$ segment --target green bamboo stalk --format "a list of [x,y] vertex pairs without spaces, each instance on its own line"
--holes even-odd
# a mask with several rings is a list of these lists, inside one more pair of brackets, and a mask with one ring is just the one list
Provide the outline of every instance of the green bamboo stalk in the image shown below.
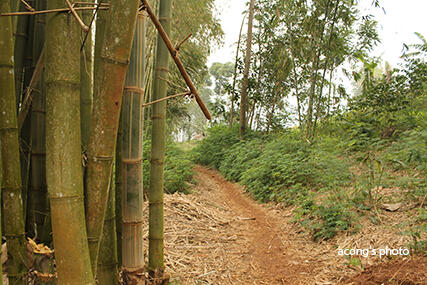
[[[84,150],[86,150],[89,141],[90,123],[90,118],[92,109],[93,95],[93,49],[92,32],[90,29],[87,33],[82,30],[81,33],[81,44],[86,37],[85,45],[81,51],[80,74],[80,106],[81,122],[82,144]],[[82,10],[81,14],[83,22],[88,26],[93,16],[93,11],[89,10]]]
[[123,182],[121,162],[122,160],[122,137],[123,133],[122,126],[122,115],[120,115],[119,126],[117,138],[116,152],[115,161],[115,205],[116,227],[117,253],[118,259],[118,264],[120,268],[122,265],[122,194]]
[[[46,159],[47,181],[50,201],[54,248],[59,284],[79,285],[84,284],[95,284],[91,270],[84,215],[83,180],[81,166],[80,100],[79,91],[80,69],[80,42],[79,31],[80,27],[72,14],[64,13],[52,13],[47,16],[45,51],[46,61],[45,71],[47,92],[46,93]],[[48,0],[48,9],[63,7],[63,0]]]
[[110,181],[116,145],[117,133],[124,83],[130,54],[139,0],[115,0],[110,2],[109,17],[106,27],[103,46],[98,64],[94,90],[94,101],[91,119],[91,127],[88,151],[88,160],[86,182],[86,196],[87,200],[86,217],[89,246],[93,272],[96,274],[99,246],[107,204]]
[[143,179],[142,175],[143,167],[142,161],[143,139],[143,121],[144,85],[145,53],[145,16],[142,12],[138,14],[129,67],[127,72],[121,116],[123,132],[122,139],[122,166],[123,183],[122,196],[122,264],[124,280],[130,284],[137,284],[141,283],[141,274],[144,270],[143,235]]
[[[163,204],[164,172],[165,149],[166,137],[166,100],[153,105],[152,110],[152,135],[151,158],[149,199],[149,249],[148,268],[152,277],[155,279],[162,278],[164,270],[164,257],[163,253],[164,245],[164,221]],[[157,37],[157,50],[153,83],[153,101],[166,97],[167,93],[167,82],[161,78],[168,78],[169,51],[159,34]],[[171,0],[161,0],[159,8],[159,17],[162,25],[166,33],[169,34],[171,30],[170,19],[171,21]]]
[[99,254],[97,276],[98,284],[107,285],[115,285],[119,284],[118,265],[117,254],[116,231],[115,203],[115,190],[113,186],[113,175],[111,180],[111,188],[109,192],[108,202],[106,214],[104,222],[102,238],[101,239]]
[[[25,265],[27,261],[26,255],[25,224],[23,216],[23,205],[21,189],[22,185],[20,169],[19,148],[17,119],[14,78],[13,45],[12,22],[10,17],[0,17],[0,60],[0,87],[2,94],[0,97],[0,136],[2,159],[2,174],[3,180],[1,186],[2,190],[4,221],[4,232],[7,241],[8,255],[8,262],[7,260],[9,284],[25,284],[24,278],[27,272]],[[10,12],[9,1],[0,1],[0,13],[5,13]]]

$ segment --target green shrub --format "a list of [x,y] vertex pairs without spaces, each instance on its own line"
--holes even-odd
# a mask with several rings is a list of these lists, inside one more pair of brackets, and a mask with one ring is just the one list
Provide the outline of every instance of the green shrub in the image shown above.
[[233,145],[239,141],[238,134],[238,125],[231,129],[227,126],[223,125],[219,125],[213,127],[209,129],[207,137],[202,141],[201,141],[199,145],[192,149],[191,153],[192,155],[192,160],[197,163],[205,165],[214,167],[218,169],[223,159],[225,151]]

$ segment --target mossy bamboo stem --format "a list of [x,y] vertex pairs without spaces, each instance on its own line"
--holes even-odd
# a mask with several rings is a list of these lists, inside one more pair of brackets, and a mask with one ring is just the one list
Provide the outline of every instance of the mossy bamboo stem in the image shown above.
[[[1,187],[2,193],[4,224],[4,235],[6,236],[8,252],[8,262],[7,260],[9,284],[25,284],[24,278],[27,272],[26,267],[27,259],[26,255],[25,224],[23,214],[22,185],[21,177],[19,153],[18,131],[17,120],[15,91],[14,74],[13,49],[13,35],[11,18],[7,17],[0,17],[0,61],[0,88],[2,91],[0,98],[0,137],[2,160],[2,175],[3,179]],[[9,1],[0,1],[0,12],[10,12]]]
[[[80,70],[80,54],[79,27],[73,16],[65,13],[47,15],[46,38],[46,65],[45,70],[47,91],[46,96],[46,161],[47,179],[51,210],[53,237],[57,272],[59,284],[79,285],[84,284],[95,284],[91,269],[84,216],[83,178],[81,167],[80,100],[79,90]],[[63,0],[48,0],[48,9],[53,9],[63,5]]]

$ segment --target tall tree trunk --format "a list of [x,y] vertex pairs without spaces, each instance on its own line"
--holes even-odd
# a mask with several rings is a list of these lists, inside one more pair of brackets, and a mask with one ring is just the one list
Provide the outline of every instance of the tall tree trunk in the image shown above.
[[312,71],[310,87],[307,110],[306,123],[306,139],[308,140],[312,138],[313,113],[313,106],[315,99],[315,94],[317,82],[317,72],[319,68],[320,58],[322,49],[321,46],[323,41],[324,35],[325,26],[326,26],[329,15],[329,11],[331,0],[328,0],[325,12],[325,15],[322,22],[321,31],[316,43],[315,42],[314,50],[317,51],[312,64]]
[[[80,35],[79,26],[72,14],[64,13],[53,13],[47,15],[46,38],[46,60],[45,73],[47,90],[46,95],[46,166],[48,189],[49,193],[56,264],[59,284],[94,284],[90,263],[84,214],[83,180],[81,166],[81,158],[80,101],[79,89],[80,71]],[[64,7],[63,0],[48,0],[48,9]]]
[[245,19],[246,15],[244,15],[241,25],[239,35],[236,51],[235,63],[234,68],[233,77],[233,81],[231,95],[231,101],[230,118],[229,125],[231,129],[233,125],[234,110],[235,90],[235,89],[237,78],[237,74],[238,58],[241,40],[242,33]]
[[[164,257],[163,253],[164,245],[164,215],[163,211],[165,147],[166,139],[166,100],[152,105],[152,135],[150,179],[150,187],[148,196],[149,200],[149,249],[148,268],[154,280],[154,284],[160,283],[158,279],[162,279],[164,268]],[[167,93],[167,82],[163,79],[168,78],[169,51],[159,34],[157,37],[157,49],[153,82],[153,101],[166,97]],[[160,22],[167,34],[170,34],[171,28],[171,8],[172,4],[171,0],[160,0],[159,13]]]
[[121,118],[123,131],[122,140],[122,173],[123,177],[122,202],[122,265],[124,276],[124,280],[129,284],[138,284],[142,283],[141,274],[144,270],[143,233],[143,132],[143,112],[142,105],[144,102],[144,84],[145,54],[145,16],[142,11],[138,15],[129,66],[126,77],[126,86],[124,92]]
[[[26,253],[25,230],[25,223],[23,215],[22,186],[20,167],[18,132],[16,106],[14,75],[13,48],[12,19],[9,17],[0,17],[0,61],[0,87],[2,94],[0,97],[0,136],[2,163],[2,175],[3,179],[1,187],[2,193],[4,220],[4,234],[7,240],[8,258],[8,262],[7,260],[9,284],[25,284],[24,278],[27,272],[26,267],[27,260]],[[9,1],[0,1],[0,13],[5,13],[10,12]]]
[[99,247],[106,210],[115,150],[124,83],[129,60],[139,0],[111,0],[108,19],[102,48],[98,64],[94,90],[94,100],[91,121],[91,127],[88,149],[88,159],[86,183],[86,196],[87,200],[86,217],[89,246],[93,272],[96,277],[97,264]]
[[108,202],[106,214],[104,222],[102,238],[101,239],[99,254],[97,276],[98,284],[107,285],[115,285],[119,284],[119,282],[117,252],[116,222],[115,211],[115,190],[113,180],[113,176],[112,174],[111,188],[109,192]]
[[[82,145],[84,150],[86,151],[89,140],[90,124],[90,120],[92,108],[93,96],[93,51],[92,30],[90,30],[86,33],[83,29],[81,32],[81,44],[83,44],[83,40],[86,38],[84,46],[80,54],[81,58],[80,65],[80,107],[81,123]],[[81,14],[83,22],[88,26],[93,16],[93,10],[82,10]]]
[[254,0],[250,0],[249,14],[248,25],[247,40],[245,60],[245,64],[243,78],[241,94],[240,113],[240,127],[239,131],[240,139],[243,139],[243,135],[245,134],[246,130],[246,119],[247,99],[247,95],[248,79],[250,67],[251,57],[252,34],[252,30],[254,13]]

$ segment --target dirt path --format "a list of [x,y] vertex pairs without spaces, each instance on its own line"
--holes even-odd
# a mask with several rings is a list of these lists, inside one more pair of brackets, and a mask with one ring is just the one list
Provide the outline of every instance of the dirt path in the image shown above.
[[299,250],[290,242],[285,243],[284,240],[289,241],[294,238],[283,236],[284,232],[280,220],[276,216],[243,193],[241,187],[224,179],[218,172],[201,166],[197,166],[196,171],[199,176],[200,191],[204,191],[203,195],[209,195],[212,202],[220,205],[225,204],[227,210],[240,221],[239,234],[242,239],[246,241],[246,252],[241,257],[241,264],[249,263],[250,271],[246,273],[253,277],[254,284],[302,284],[308,284],[303,282],[309,274],[312,268],[313,264],[304,263],[300,256],[296,254]]
[[[190,195],[176,194],[165,196],[165,251],[167,271],[173,276],[172,284],[269,284],[308,284],[321,285],[344,284],[426,284],[427,274],[423,269],[427,263],[426,257],[393,260],[363,259],[363,266],[357,267],[349,265],[347,258],[337,256],[337,248],[367,247],[366,242],[373,242],[374,246],[387,245],[398,247],[406,243],[385,228],[367,227],[355,235],[341,235],[331,240],[319,243],[313,242],[309,234],[304,234],[302,228],[292,222],[292,208],[271,204],[259,204],[247,195],[239,184],[226,181],[218,171],[201,166],[195,166],[195,177],[197,182]],[[395,273],[391,268],[399,268]]]

